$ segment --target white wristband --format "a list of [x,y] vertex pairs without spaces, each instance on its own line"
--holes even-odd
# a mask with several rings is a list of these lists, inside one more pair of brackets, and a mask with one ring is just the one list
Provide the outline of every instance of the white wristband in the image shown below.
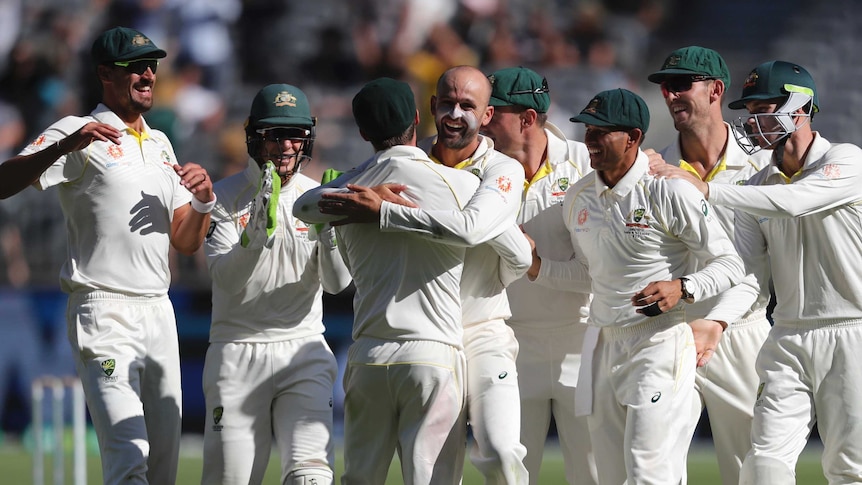
[[217,198],[215,194],[213,194],[213,199],[209,202],[206,203],[200,202],[197,198],[193,197],[191,201],[192,208],[196,211],[200,213],[210,213],[213,209],[217,201]]

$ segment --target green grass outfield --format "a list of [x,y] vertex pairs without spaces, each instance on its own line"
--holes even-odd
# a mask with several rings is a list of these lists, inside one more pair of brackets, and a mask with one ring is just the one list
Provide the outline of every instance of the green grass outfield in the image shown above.
[[[32,484],[32,459],[28,451],[22,446],[6,442],[0,449],[0,482],[12,485]],[[696,442],[689,457],[689,473],[688,482],[695,485],[717,485],[721,484],[714,454],[710,444]],[[200,483],[202,464],[200,438],[185,437],[182,446],[182,453],[177,481],[177,485],[195,485]],[[809,485],[827,484],[822,475],[820,463],[820,449],[818,444],[809,447],[800,459],[797,469],[797,483]],[[561,453],[555,445],[549,443],[540,475],[540,483],[552,485],[565,484],[564,472]],[[100,462],[98,456],[90,452],[88,466],[88,484],[96,485],[101,483]],[[263,483],[267,485],[279,485],[278,458],[274,454]],[[483,483],[480,473],[469,463],[465,468],[463,485],[479,485]],[[386,485],[402,485],[396,459],[393,464]],[[51,484],[51,456],[46,456],[46,483]],[[67,451],[66,483],[71,483],[71,474],[70,455]],[[341,450],[337,455],[336,477],[341,477]]]

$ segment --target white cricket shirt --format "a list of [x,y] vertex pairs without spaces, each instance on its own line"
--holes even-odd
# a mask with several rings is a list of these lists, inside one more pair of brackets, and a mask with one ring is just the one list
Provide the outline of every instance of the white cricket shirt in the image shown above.
[[[353,340],[364,337],[388,340],[432,340],[462,349],[460,287],[465,248],[446,244],[403,232],[381,232],[376,224],[350,224],[336,227],[338,244],[355,283]],[[397,146],[378,153],[358,167],[347,172],[326,186],[343,186],[350,183],[366,186],[400,182],[408,187],[401,195],[418,205],[456,211],[462,210],[476,191],[480,179],[467,172],[446,167],[431,161],[420,148],[409,146]],[[311,190],[295,204],[300,206],[319,196],[319,192]]]
[[762,286],[768,279],[770,269],[778,304],[773,314],[774,321],[785,323],[833,323],[837,321],[862,320],[862,267],[859,263],[862,252],[862,149],[853,144],[833,144],[816,133],[801,170],[788,179],[773,162],[749,180],[748,186],[709,185],[710,200],[717,205],[724,205],[738,209],[736,233],[737,244],[746,264],[759,278]]
[[[755,292],[755,281],[746,278],[746,284],[739,284],[718,295],[686,306],[687,319],[692,320],[698,318],[724,321],[729,324],[746,318],[753,313],[765,311],[769,301],[769,284],[763,285]],[[720,184],[744,185],[751,177],[768,164],[771,151],[761,151],[749,156],[736,142],[733,128],[725,122],[727,140],[724,154],[710,173],[703,180]],[[664,148],[660,153],[667,163],[681,167],[696,175],[696,170],[683,159],[678,137],[676,142]],[[726,233],[734,240],[734,209],[714,204],[710,207]],[[691,269],[692,272],[703,266],[703,263],[695,260]],[[755,298],[753,305],[747,305]]]
[[346,288],[350,282],[350,276],[338,250],[325,235],[316,241],[309,239],[309,227],[291,214],[294,202],[303,192],[318,186],[317,182],[299,173],[295,173],[279,193],[275,238],[271,248],[249,249],[241,246],[240,238],[250,217],[250,210],[260,182],[261,170],[255,161],[250,159],[247,168],[242,172],[217,182],[214,186],[218,201],[211,215],[211,225],[204,245],[212,281],[212,322],[209,342],[275,342],[323,333],[322,290],[335,294]]
[[[590,281],[593,295],[590,310],[590,324],[602,327],[608,326],[623,327],[636,325],[651,318],[636,312],[630,298],[652,281],[668,281],[684,276],[690,277],[695,301],[715,295],[739,282],[744,276],[743,265],[729,238],[712,213],[711,207],[690,183],[677,179],[656,178],[649,174],[648,157],[640,151],[634,165],[613,188],[608,187],[595,171],[589,174],[567,191],[563,207],[563,218],[573,241],[576,259],[566,263],[543,262],[541,269],[543,276],[572,284],[577,291],[588,291]],[[687,274],[690,253],[708,264],[695,273]]]
[[[386,202],[381,209],[380,225],[382,230],[410,232],[458,245],[468,245],[461,284],[462,310],[462,323],[466,326],[494,319],[507,319],[511,314],[504,286],[529,269],[531,258],[529,243],[515,224],[524,180],[524,172],[519,162],[495,150],[491,139],[480,135],[480,143],[471,157],[457,164],[453,168],[470,172],[482,182],[463,210],[446,210],[434,205],[426,205],[422,208],[411,208]],[[430,155],[436,137],[424,139],[418,145]]]
[[178,163],[169,139],[161,131],[151,129],[144,121],[144,132],[139,134],[130,128],[102,103],[88,117],[66,117],[53,124],[21,151],[20,155],[32,154],[48,147],[93,121],[111,125],[121,132],[120,145],[110,142],[94,141],[85,149],[62,156],[43,173],[34,185],[41,190],[57,185],[62,209],[66,219],[68,242],[68,257],[61,270],[61,289],[69,293],[79,290],[103,290],[134,296],[159,296],[167,294],[170,282],[169,255],[172,216],[176,209],[190,202],[192,194],[180,184],[180,179],[172,167]]
[[[544,164],[525,186],[522,204],[518,219],[524,230],[535,242],[540,258],[558,261],[568,260],[574,257],[574,251],[568,231],[562,220],[562,205],[567,189],[592,170],[586,145],[580,142],[567,140],[557,127],[547,122],[545,132],[548,138],[547,157]],[[526,276],[511,284],[507,291],[513,316],[506,322],[513,326],[545,328],[565,327],[587,322],[590,292],[577,293],[553,283],[546,284],[541,275],[532,283]],[[580,326],[582,332],[586,330],[586,326]]]

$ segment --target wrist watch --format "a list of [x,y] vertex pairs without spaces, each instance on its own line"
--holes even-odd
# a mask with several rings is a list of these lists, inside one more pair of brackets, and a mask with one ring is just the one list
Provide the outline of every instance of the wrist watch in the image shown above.
[[681,287],[682,299],[687,303],[694,303],[694,296],[690,289],[690,279],[684,277],[679,278],[681,283]]

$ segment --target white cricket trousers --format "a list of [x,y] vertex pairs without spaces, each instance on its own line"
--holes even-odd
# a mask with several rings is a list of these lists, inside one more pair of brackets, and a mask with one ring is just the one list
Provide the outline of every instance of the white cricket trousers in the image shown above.
[[281,483],[290,483],[288,476],[301,469],[310,469],[319,473],[332,475],[334,460],[332,431],[333,413],[332,407],[333,389],[337,371],[335,357],[321,334],[278,342],[247,342],[211,343],[207,351],[203,376],[203,387],[206,403],[202,483],[206,485],[261,484],[271,455],[272,441],[274,434],[281,461]]
[[754,403],[759,382],[755,365],[756,358],[771,328],[764,310],[753,314],[744,320],[734,323],[725,330],[713,355],[706,366],[697,368],[695,380],[696,395],[693,403],[690,435],[694,433],[704,406],[707,410],[722,483],[726,485],[737,485],[743,460],[751,447],[751,431]]
[[465,358],[462,351],[449,345],[432,341],[391,341],[360,337],[348,350],[348,362],[344,377],[345,397],[345,417],[344,446],[345,472],[341,479],[343,485],[379,485],[384,484],[394,453],[398,449],[404,485],[454,485],[459,483],[462,475],[466,441],[465,400]]
[[528,471],[531,485],[539,485],[539,474],[552,414],[554,419],[564,462],[566,481],[572,485],[595,485],[597,481],[595,463],[586,416],[575,416],[575,396],[581,363],[581,351],[585,329],[585,325],[575,321],[571,324],[555,328],[539,328],[512,325],[519,347],[517,361],[521,406],[521,441],[528,451],[524,462]]
[[516,366],[518,343],[511,328],[501,319],[496,319],[464,326],[464,345],[467,362],[467,417],[475,444],[471,451],[471,461],[484,476],[486,485],[525,485],[529,484],[528,473],[523,462],[527,449],[520,443],[520,430],[521,416],[518,372]]
[[752,431],[752,447],[743,464],[740,481],[742,485],[795,484],[795,469],[797,461],[807,442],[815,421],[824,447],[821,461],[824,474],[830,484],[862,484],[862,372],[859,357],[862,346],[862,320],[827,320],[812,322],[776,322],[757,359],[757,369],[761,384],[755,403]]
[[602,327],[599,335],[593,362],[592,413],[587,417],[596,461],[599,483],[612,485],[631,484],[660,484],[675,485],[681,483],[685,476],[684,456],[673,456],[680,449],[687,449],[693,435],[684,436],[689,426],[691,404],[694,397],[694,381],[696,354],[691,328],[682,321],[682,312],[676,311],[653,318],[633,327]]
[[181,428],[181,377],[175,315],[168,297],[132,297],[100,291],[71,293],[67,309],[67,331],[78,373],[82,382],[89,411],[99,441],[104,485],[174,484],[176,479]]

